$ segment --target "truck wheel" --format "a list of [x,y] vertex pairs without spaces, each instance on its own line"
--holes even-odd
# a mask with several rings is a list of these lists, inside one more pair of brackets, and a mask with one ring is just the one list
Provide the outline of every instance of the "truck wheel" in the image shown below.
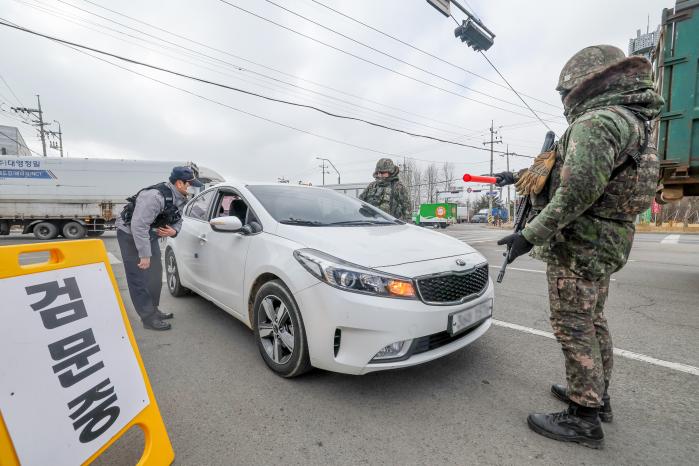
[[36,238],[40,240],[48,240],[56,238],[58,235],[58,227],[54,223],[50,222],[41,222],[34,226],[33,232]]
[[86,234],[86,229],[83,225],[78,222],[74,221],[70,221],[65,224],[62,229],[62,234],[66,239],[75,240],[84,238]]
[[106,232],[103,230],[98,230],[94,231],[88,231],[87,234],[88,237],[97,237],[101,236]]
[[5,221],[1,221],[3,222],[0,222],[0,235],[9,235],[10,231],[10,226],[9,222]]
[[449,224],[444,223],[442,223],[440,224],[439,225],[441,229],[446,229],[448,225]]

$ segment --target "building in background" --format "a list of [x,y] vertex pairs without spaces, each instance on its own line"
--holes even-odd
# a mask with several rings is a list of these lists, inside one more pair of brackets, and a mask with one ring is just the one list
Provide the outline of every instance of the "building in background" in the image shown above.
[[31,156],[31,152],[26,144],[17,127],[15,127],[0,125],[0,155],[8,155]]
[[651,60],[652,54],[658,44],[660,36],[660,25],[654,32],[648,32],[645,34],[641,34],[641,30],[637,30],[637,34],[636,38],[630,38],[629,43],[628,55],[638,55],[643,56],[650,60]]

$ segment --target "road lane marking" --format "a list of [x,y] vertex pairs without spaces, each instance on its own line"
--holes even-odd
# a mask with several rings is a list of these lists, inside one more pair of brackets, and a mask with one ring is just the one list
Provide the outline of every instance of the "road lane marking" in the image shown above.
[[[613,352],[615,355],[629,359],[648,363],[654,365],[671,369],[677,371],[684,372],[692,375],[699,376],[699,367],[658,359],[650,356],[614,347]],[[497,326],[503,327],[555,340],[555,337],[552,333],[508,322],[493,319],[493,324]]]
[[110,252],[107,253],[109,260],[109,262],[112,264],[120,264],[122,263],[115,255]]
[[667,236],[662,240],[661,240],[660,244],[677,244],[679,243],[680,235],[678,234],[672,234]]
[[[546,271],[542,270],[528,269],[512,267],[507,266],[507,270],[512,270],[524,272],[531,272],[535,273],[546,274]],[[500,267],[491,265],[490,268],[493,268],[500,269]],[[616,281],[616,279],[611,277],[610,281]]]

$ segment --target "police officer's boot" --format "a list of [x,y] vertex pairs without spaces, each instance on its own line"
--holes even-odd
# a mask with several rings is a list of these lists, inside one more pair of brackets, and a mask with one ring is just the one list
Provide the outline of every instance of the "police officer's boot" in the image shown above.
[[162,321],[157,316],[150,319],[143,321],[143,325],[146,329],[162,331],[171,329],[171,324]]
[[163,320],[170,319],[174,317],[174,314],[172,313],[167,313],[163,312],[158,308],[156,307],[155,311],[158,319]]
[[[600,408],[599,415],[601,422],[612,422],[613,418],[613,414],[607,389],[608,389],[608,381],[605,384],[605,391],[602,397],[602,405]],[[551,387],[551,393],[558,399],[567,403],[571,403],[567,392],[567,386],[562,384],[553,384]]]
[[599,449],[603,447],[604,441],[604,435],[598,413],[600,408],[589,408],[571,402],[566,410],[558,413],[546,414],[530,414],[527,419],[529,427],[538,434],[555,440],[578,443],[591,448]]

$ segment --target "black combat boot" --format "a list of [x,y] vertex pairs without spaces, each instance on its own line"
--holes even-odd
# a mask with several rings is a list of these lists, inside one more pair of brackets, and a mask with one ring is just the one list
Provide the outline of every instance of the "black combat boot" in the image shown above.
[[143,321],[143,325],[146,329],[162,331],[171,329],[171,324],[162,321],[157,316],[150,319]]
[[155,310],[157,318],[161,320],[171,319],[175,316],[174,315],[173,313],[167,313],[163,312],[158,308],[156,306],[156,310]]
[[529,414],[528,419],[528,425],[536,433],[555,440],[578,443],[591,448],[599,449],[603,447],[604,441],[604,435],[598,414],[599,408],[590,408],[581,406],[571,402],[566,410],[558,413],[546,414]]
[[[608,423],[613,421],[613,414],[609,396],[607,390],[609,384],[605,384],[605,391],[602,397],[602,406],[600,407],[599,416],[601,421]],[[568,396],[566,385],[560,384],[553,384],[551,387],[551,392],[555,397],[564,402],[569,403],[571,401]]]

